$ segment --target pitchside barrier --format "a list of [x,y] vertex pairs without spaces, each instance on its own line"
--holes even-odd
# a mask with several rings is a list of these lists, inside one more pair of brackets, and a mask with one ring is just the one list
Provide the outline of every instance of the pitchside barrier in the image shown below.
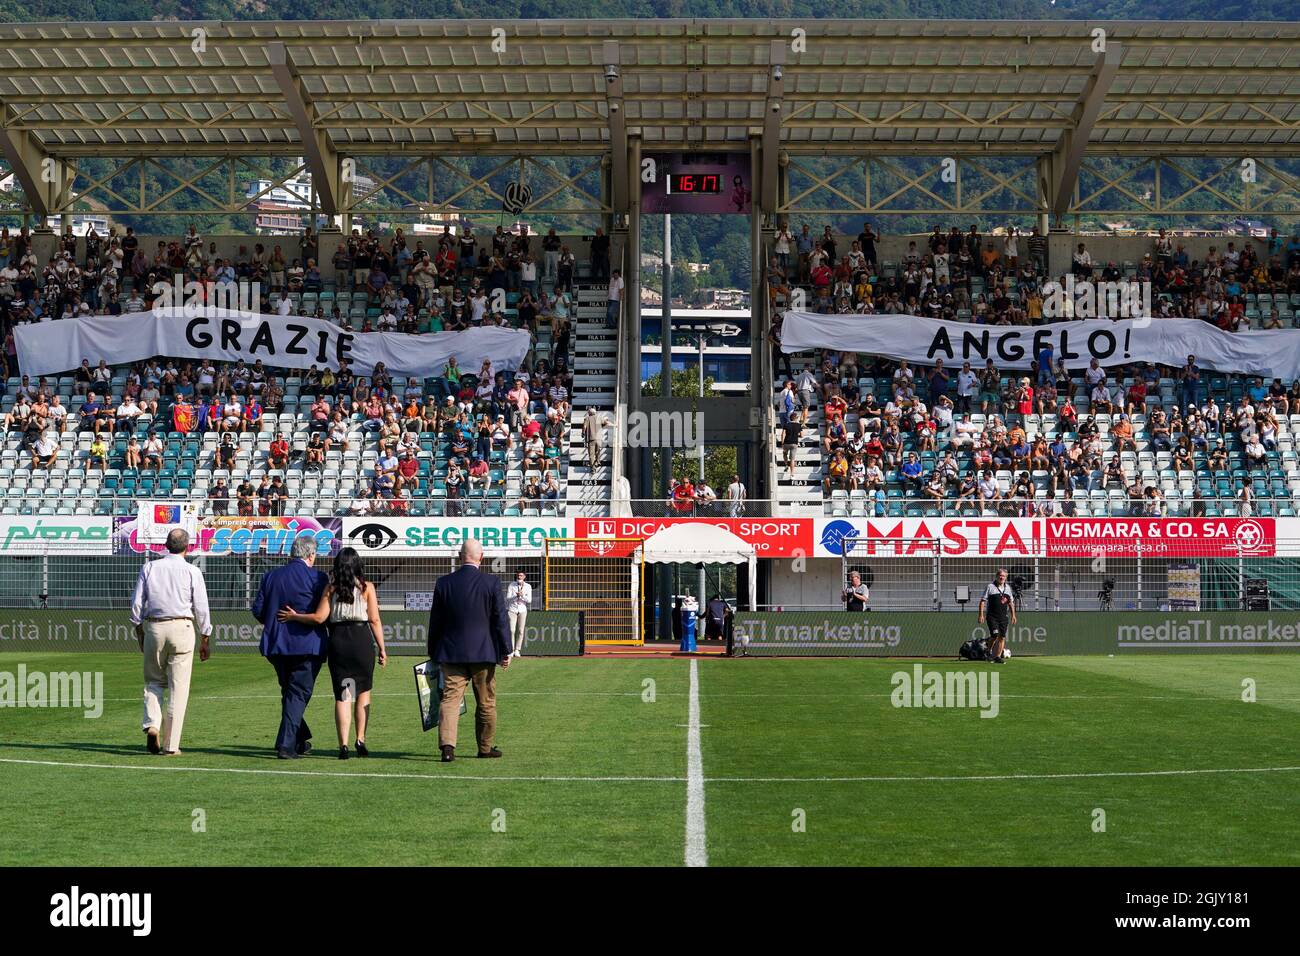
[[[1203,652],[1276,652],[1300,650],[1300,612],[1198,612],[1124,611],[1087,613],[1031,612],[1020,614],[1007,639],[1013,655],[1106,655],[1141,653],[1176,654]],[[958,648],[968,639],[988,636],[975,613],[862,612],[785,610],[781,612],[737,612],[734,625],[735,655],[758,657],[956,657]]]
[[[6,609],[0,612],[0,651],[35,652],[58,651],[83,652],[106,651],[139,651],[134,630],[123,610],[31,609]],[[530,611],[526,620],[524,656],[581,656],[584,651],[584,620],[581,612]],[[417,611],[381,611],[387,651],[393,656],[426,656],[429,613]],[[262,626],[247,611],[217,610],[212,612],[213,628],[212,653],[257,653]]]

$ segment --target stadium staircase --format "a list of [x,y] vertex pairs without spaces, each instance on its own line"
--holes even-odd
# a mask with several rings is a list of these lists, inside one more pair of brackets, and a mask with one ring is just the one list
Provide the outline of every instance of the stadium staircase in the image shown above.
[[617,329],[606,329],[607,285],[580,285],[577,290],[572,345],[573,388],[568,453],[569,464],[566,491],[567,515],[607,515],[611,486],[610,448],[603,449],[604,459],[598,462],[589,462],[582,434],[582,421],[589,407],[612,418],[615,408],[617,365]]

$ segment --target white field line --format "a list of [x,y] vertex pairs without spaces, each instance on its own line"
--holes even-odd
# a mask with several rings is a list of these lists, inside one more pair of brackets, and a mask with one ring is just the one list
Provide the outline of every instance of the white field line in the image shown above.
[[[1169,701],[1238,702],[1239,695],[1090,695],[1011,694],[1001,693],[1001,698],[1043,700],[1126,701],[1150,700]],[[855,700],[893,697],[892,693],[724,693],[711,694],[711,699],[842,699]],[[553,697],[641,697],[642,691],[614,692],[563,691],[499,691],[497,697],[536,696]],[[189,701],[278,700],[281,695],[275,694],[223,695],[190,695]],[[371,697],[410,697],[410,692],[385,692],[371,691]],[[1261,697],[1259,702],[1300,702],[1300,697]],[[121,702],[140,703],[140,696],[104,698],[104,702]],[[659,697],[683,696],[673,691],[657,691]]]
[[685,865],[689,867],[703,867],[708,865],[705,812],[705,781],[703,769],[700,735],[701,731],[697,659],[690,662],[687,749],[687,776],[685,850]]
[[[434,772],[426,773],[357,772],[221,767],[197,767],[152,758],[150,763],[111,764],[8,758],[0,757],[0,763],[63,768],[129,771],[177,772],[341,778],[417,780],[435,782],[476,781],[489,782],[662,783],[690,783],[696,778],[676,776],[650,776],[470,775]],[[1300,772],[1300,766],[1180,769],[1171,770],[961,775],[772,777],[698,777],[700,789],[707,783],[774,784],[980,782],[995,781],[1045,781],[1069,779],[1139,778]]]

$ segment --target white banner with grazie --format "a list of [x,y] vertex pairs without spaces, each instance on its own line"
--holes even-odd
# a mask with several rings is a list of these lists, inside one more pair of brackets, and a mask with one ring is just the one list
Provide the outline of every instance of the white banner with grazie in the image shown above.
[[390,332],[354,333],[323,320],[216,309],[193,310],[182,307],[133,314],[52,321],[19,326],[14,330],[21,372],[35,376],[72,371],[87,358],[93,367],[101,358],[111,365],[135,362],[155,355],[226,362],[262,360],[266,365],[302,369],[315,365],[336,370],[344,359],[356,374],[368,376],[380,361],[393,374],[437,376],[452,355],[463,368],[476,370],[487,357],[499,371],[517,368],[530,348],[530,332],[493,326],[462,331],[415,335]]
[[1104,367],[1143,361],[1180,367],[1194,354],[1199,367],[1222,372],[1246,372],[1289,380],[1300,376],[1300,332],[1293,330],[1257,330],[1229,333],[1198,319],[1100,319],[1060,322],[1037,326],[993,326],[947,321],[912,315],[831,315],[786,311],[781,334],[784,353],[820,348],[867,353],[926,365],[941,357],[948,368],[968,361],[981,368],[989,358],[1002,369],[1027,369],[1046,345],[1073,370],[1087,366],[1094,357]]

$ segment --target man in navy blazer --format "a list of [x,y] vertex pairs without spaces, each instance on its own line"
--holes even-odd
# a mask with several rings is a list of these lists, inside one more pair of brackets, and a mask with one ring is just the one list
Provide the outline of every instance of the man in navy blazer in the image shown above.
[[325,656],[327,642],[325,625],[277,621],[277,613],[285,606],[306,614],[316,610],[328,582],[327,574],[314,569],[318,543],[313,535],[304,535],[293,540],[291,561],[263,575],[251,610],[263,627],[259,650],[275,668],[282,694],[282,716],[275,746],[279,759],[294,759],[311,751],[311,732],[305,718],[305,712]]
[[512,647],[501,583],[495,575],[480,570],[483,554],[482,543],[472,539],[461,545],[458,570],[437,580],[433,593],[428,634],[428,651],[431,659],[440,665],[445,681],[440,701],[439,739],[442,763],[454,760],[460,707],[468,685],[473,685],[476,704],[475,725],[479,758],[494,758],[503,755],[494,745],[496,723],[495,672],[498,662],[503,669],[510,665]]

